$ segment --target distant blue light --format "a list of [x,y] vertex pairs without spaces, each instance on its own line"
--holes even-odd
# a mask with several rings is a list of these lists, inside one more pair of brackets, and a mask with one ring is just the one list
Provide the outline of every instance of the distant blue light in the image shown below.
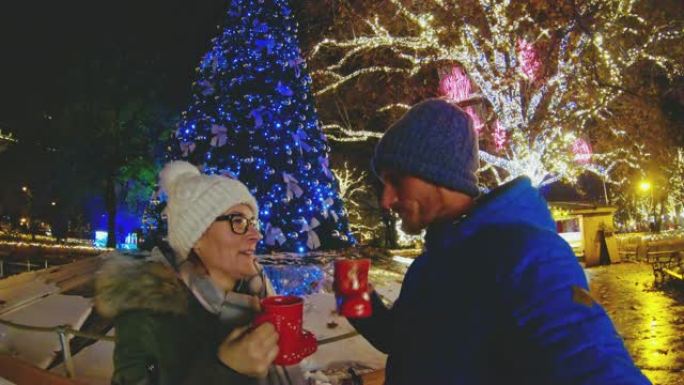
[[105,248],[107,244],[108,236],[108,235],[107,231],[95,231],[95,233],[94,246],[98,248]]

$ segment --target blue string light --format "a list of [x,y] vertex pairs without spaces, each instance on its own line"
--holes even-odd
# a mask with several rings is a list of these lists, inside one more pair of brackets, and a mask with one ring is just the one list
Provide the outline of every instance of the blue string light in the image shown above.
[[202,166],[206,172],[226,171],[243,181],[255,195],[262,209],[260,219],[266,236],[259,245],[259,251],[283,250],[303,253],[311,249],[344,247],[355,242],[348,230],[348,221],[338,194],[338,185],[327,165],[329,147],[320,127],[310,87],[312,82],[298,48],[297,26],[287,0],[232,0],[226,13],[223,31],[212,41],[213,47],[203,56],[197,69],[197,79],[193,84],[193,98],[187,110],[183,112],[170,154],[171,159],[185,159]]

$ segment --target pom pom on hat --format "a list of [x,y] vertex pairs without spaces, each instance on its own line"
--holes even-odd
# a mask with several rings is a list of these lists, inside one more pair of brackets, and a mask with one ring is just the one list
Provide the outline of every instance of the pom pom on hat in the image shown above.
[[169,193],[181,175],[192,176],[200,175],[201,173],[197,167],[185,161],[173,161],[166,164],[160,173],[160,184],[163,190]]

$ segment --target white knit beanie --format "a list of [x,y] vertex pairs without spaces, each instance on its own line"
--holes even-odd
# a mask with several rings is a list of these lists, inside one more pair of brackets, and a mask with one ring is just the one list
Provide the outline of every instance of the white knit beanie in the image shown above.
[[169,195],[166,210],[168,221],[168,241],[180,260],[186,259],[195,244],[216,218],[221,215],[228,209],[237,204],[247,204],[253,211],[255,216],[258,216],[258,206],[256,201],[244,184],[237,180],[217,175],[206,175],[201,173],[198,168],[185,161],[174,161],[165,165],[160,174],[160,182],[162,189]]

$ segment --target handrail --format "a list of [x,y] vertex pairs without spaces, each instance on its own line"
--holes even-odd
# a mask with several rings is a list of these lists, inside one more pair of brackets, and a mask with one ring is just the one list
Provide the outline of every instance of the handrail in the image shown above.
[[0,324],[20,330],[40,332],[53,332],[57,333],[62,349],[63,360],[67,377],[72,379],[75,375],[74,366],[69,343],[66,335],[71,335],[94,340],[116,341],[114,337],[103,335],[99,335],[74,329],[68,325],[61,325],[49,327],[44,327],[20,324],[6,320],[0,319]]
[[84,338],[95,340],[104,340],[114,342],[115,338],[111,336],[101,335],[80,331],[75,329],[68,325],[61,325],[50,327],[45,327],[26,325],[20,324],[5,320],[0,319],[0,324],[21,330],[44,332],[52,332],[59,333],[61,332]]

